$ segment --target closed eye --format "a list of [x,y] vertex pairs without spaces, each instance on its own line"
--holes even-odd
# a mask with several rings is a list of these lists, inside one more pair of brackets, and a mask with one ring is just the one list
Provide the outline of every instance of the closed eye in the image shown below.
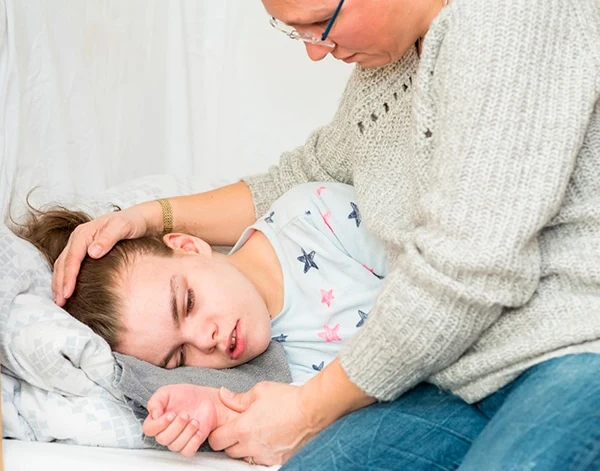
[[178,363],[177,361],[176,367],[180,367],[185,366],[185,345],[182,345],[179,350],[180,351],[179,356]]
[[188,314],[191,312],[194,306],[195,302],[195,294],[193,290],[194,289],[189,288],[187,291],[187,295],[186,312]]

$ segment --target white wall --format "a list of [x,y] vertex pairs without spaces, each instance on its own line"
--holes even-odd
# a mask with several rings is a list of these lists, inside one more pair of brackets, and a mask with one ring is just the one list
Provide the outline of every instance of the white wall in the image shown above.
[[162,173],[184,176],[195,175],[208,185],[229,182],[276,162],[281,152],[302,143],[313,128],[331,119],[351,67],[328,59],[315,65],[306,57],[303,46],[271,28],[260,0],[0,0],[0,202],[3,209],[16,174],[20,174],[17,185],[23,192],[39,182],[55,193],[89,195],[137,176]]

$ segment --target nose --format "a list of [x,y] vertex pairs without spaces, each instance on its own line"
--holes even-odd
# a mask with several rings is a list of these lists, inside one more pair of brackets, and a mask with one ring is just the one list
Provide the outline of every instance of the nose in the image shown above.
[[209,322],[202,322],[201,325],[195,325],[188,333],[186,343],[195,347],[203,353],[208,354],[212,353],[218,345],[219,338],[218,333],[219,332],[218,325],[214,322],[207,321]]
[[306,52],[310,59],[314,61],[319,61],[326,57],[332,50],[330,47],[324,46],[320,46],[315,44],[309,43],[305,43]]

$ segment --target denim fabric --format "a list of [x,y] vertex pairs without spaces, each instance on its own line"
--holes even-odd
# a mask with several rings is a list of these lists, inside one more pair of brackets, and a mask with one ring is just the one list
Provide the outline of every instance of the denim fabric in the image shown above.
[[532,470],[581,471],[600,470],[600,354],[577,354],[553,359],[532,367],[507,386],[480,402],[478,406],[491,420],[479,437],[474,442],[461,467],[460,471],[528,471]]
[[478,409],[466,403],[457,397],[441,391],[433,385],[422,383],[393,402],[378,403],[355,412],[337,421],[308,443],[282,467],[281,471],[299,470],[312,471],[393,470],[398,468],[413,471],[456,470],[473,441],[489,421]]
[[344,417],[323,431],[306,445],[282,467],[281,471],[301,471],[402,470],[519,471],[528,470],[585,471],[600,470],[600,354],[577,354],[553,359],[532,367],[511,383],[475,405],[469,405],[460,399],[429,384],[421,384],[392,402],[375,404]]

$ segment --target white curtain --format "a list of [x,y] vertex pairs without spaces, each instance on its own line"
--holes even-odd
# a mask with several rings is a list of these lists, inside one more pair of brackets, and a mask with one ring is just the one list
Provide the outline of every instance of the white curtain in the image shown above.
[[195,175],[206,187],[233,181],[244,175],[261,171],[277,161],[281,152],[303,143],[311,130],[331,119],[351,68],[331,59],[315,65],[306,57],[303,46],[271,28],[260,0],[0,0],[0,208],[5,209],[12,187],[18,191],[14,198],[20,199],[33,185],[41,185],[53,193],[69,198],[77,194],[88,197],[108,187],[142,175],[167,173],[179,176]]

